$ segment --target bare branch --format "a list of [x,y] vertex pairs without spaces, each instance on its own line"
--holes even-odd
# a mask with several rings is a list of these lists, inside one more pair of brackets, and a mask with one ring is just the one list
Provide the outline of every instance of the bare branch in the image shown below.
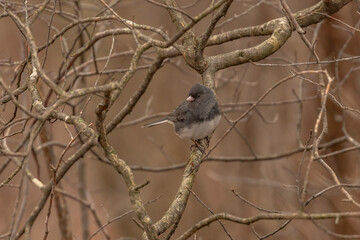
[[252,217],[247,218],[243,218],[239,217],[226,213],[219,213],[211,216],[200,221],[178,238],[178,240],[187,239],[196,232],[202,228],[210,224],[215,221],[222,220],[226,220],[237,223],[242,224],[246,224],[246,225],[262,220],[269,220],[273,219],[280,220],[285,220],[306,219],[310,220],[331,219],[337,219],[345,217],[352,217],[356,218],[360,217],[360,212],[350,212],[334,213],[330,212],[328,213],[314,213],[310,214],[304,213],[273,213],[259,214]]

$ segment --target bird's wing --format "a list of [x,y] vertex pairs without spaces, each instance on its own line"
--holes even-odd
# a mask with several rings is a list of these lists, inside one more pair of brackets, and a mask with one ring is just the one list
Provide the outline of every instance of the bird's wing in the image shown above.
[[186,101],[185,101],[176,108],[169,114],[167,118],[171,121],[174,122],[183,122],[185,119],[187,114],[189,114],[188,102]]

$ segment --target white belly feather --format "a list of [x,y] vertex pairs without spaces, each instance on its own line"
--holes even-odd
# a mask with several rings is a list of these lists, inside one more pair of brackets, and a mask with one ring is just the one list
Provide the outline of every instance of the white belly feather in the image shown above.
[[214,119],[200,123],[193,124],[191,127],[187,127],[177,132],[178,136],[182,138],[189,138],[195,140],[196,140],[209,136],[214,130],[217,126],[221,118],[221,115],[219,115],[214,118]]

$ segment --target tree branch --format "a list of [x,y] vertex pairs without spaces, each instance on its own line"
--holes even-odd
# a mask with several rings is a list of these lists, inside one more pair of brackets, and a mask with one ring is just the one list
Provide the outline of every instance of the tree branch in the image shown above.
[[331,212],[326,213],[271,213],[259,214],[252,217],[244,218],[239,217],[226,213],[219,213],[211,216],[202,220],[196,224],[179,237],[177,240],[183,240],[187,239],[196,232],[202,228],[209,225],[214,222],[220,220],[226,220],[237,223],[242,224],[249,225],[249,224],[257,222],[261,220],[296,220],[294,219],[303,220],[313,220],[334,219],[338,219],[346,217],[356,218],[360,218],[360,212],[343,212],[339,213]]

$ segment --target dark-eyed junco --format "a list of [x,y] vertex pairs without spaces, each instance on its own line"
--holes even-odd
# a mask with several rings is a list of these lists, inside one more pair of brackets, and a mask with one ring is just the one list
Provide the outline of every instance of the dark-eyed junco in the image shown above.
[[174,125],[176,134],[182,138],[187,138],[193,140],[193,141],[204,138],[212,134],[219,123],[221,117],[218,104],[215,96],[211,89],[200,84],[196,84],[189,90],[189,95],[186,100],[164,118],[160,120],[144,125],[143,127],[149,127],[165,123],[173,123]]

